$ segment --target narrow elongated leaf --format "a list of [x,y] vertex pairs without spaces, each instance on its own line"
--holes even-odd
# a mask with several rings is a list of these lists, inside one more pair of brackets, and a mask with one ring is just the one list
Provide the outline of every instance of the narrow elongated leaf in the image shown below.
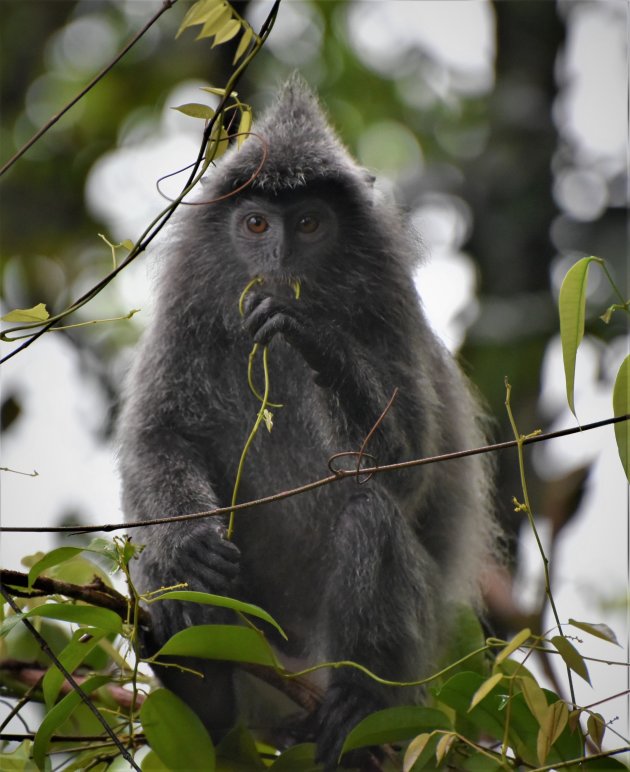
[[242,662],[265,665],[278,668],[279,664],[271,648],[262,635],[250,628],[226,625],[199,625],[181,631],[172,636],[156,654],[155,657],[173,655]]
[[[102,630],[88,630],[82,629],[74,633],[70,642],[59,654],[58,658],[67,671],[71,673],[80,665],[99,642],[107,633]],[[61,671],[53,664],[43,678],[42,689],[46,706],[50,709],[56,700],[65,678]]]
[[9,312],[5,315],[1,317],[1,321],[12,322],[22,322],[26,323],[37,322],[41,322],[45,321],[49,318],[49,314],[44,303],[40,303],[35,306],[28,309],[16,309]]
[[438,742],[435,753],[437,762],[439,764],[444,760],[451,748],[457,736],[451,732],[442,736]]
[[430,733],[422,733],[422,734],[413,739],[406,750],[403,762],[403,772],[410,772],[424,751],[432,737]]
[[236,51],[233,61],[233,66],[243,57],[246,52],[253,37],[253,30],[248,24],[245,28],[242,36]]
[[586,664],[582,656],[568,639],[559,635],[551,637],[551,641],[561,656],[567,666],[590,684],[590,678]]
[[472,710],[480,702],[500,683],[503,678],[503,674],[499,672],[495,674],[482,683],[480,687],[475,692],[471,700],[468,710]]
[[[623,361],[617,374],[613,390],[613,410],[615,416],[627,415],[630,411],[630,354]],[[630,421],[623,421],[614,425],[615,434],[616,438],[619,456],[627,478],[630,483]]]
[[151,602],[158,602],[164,600],[174,600],[187,601],[231,609],[237,612],[262,619],[277,629],[280,634],[286,639],[286,635],[278,623],[268,613],[258,606],[232,598],[196,591],[185,591],[175,590],[163,593]]
[[248,134],[250,131],[252,123],[252,114],[251,109],[245,108],[242,114],[238,131],[239,135],[237,139],[237,144],[239,149],[248,138]]
[[342,752],[365,746],[397,743],[416,736],[420,732],[426,730],[431,731],[437,729],[445,730],[452,729],[451,723],[446,715],[440,710],[433,708],[408,706],[389,708],[374,713],[368,716],[355,727],[346,738]]
[[[82,701],[78,692],[72,691],[48,712],[42,722],[34,738],[33,757],[39,769],[44,769],[45,758],[51,736],[69,717]],[[108,676],[93,676],[85,681],[81,686],[82,690],[88,695],[112,679]]]
[[569,624],[594,636],[620,646],[620,645],[613,630],[608,625],[601,623],[592,623],[580,621],[570,618],[569,620]]
[[525,700],[530,711],[540,726],[544,723],[547,713],[548,704],[543,690],[533,678],[520,678],[519,681],[523,694]]
[[222,3],[212,10],[207,16],[204,24],[200,32],[197,36],[196,40],[214,36],[224,25],[231,17],[231,10],[225,2],[220,2]]
[[200,103],[187,103],[171,108],[191,117],[204,119],[205,120],[209,120],[214,116],[215,112],[211,107]]
[[551,748],[562,733],[567,724],[569,712],[566,703],[560,700],[548,706],[545,719],[539,730],[537,742],[537,753],[540,764],[544,764]]
[[531,630],[528,628],[524,628],[508,643],[506,647],[501,650],[497,656],[495,662],[497,665],[504,661],[507,657],[515,651],[529,639],[531,635]]
[[236,36],[241,28],[241,24],[239,20],[231,19],[217,30],[212,46],[213,47],[223,44]]
[[122,619],[114,612],[107,609],[90,606],[81,606],[64,603],[47,603],[47,604],[33,608],[26,612],[7,618],[0,626],[0,636],[4,635],[23,619],[35,616],[51,618],[97,628],[109,632],[118,634],[122,632]]
[[221,4],[223,0],[198,0],[188,11],[184,17],[176,35],[177,38],[186,28],[202,24],[206,21],[208,15],[214,7]]
[[566,274],[560,289],[558,304],[559,308],[560,330],[565,376],[567,399],[570,408],[575,417],[574,394],[575,366],[578,347],[583,337],[584,330],[586,299],[586,293],[589,267],[592,262],[602,263],[601,258],[591,257],[585,257],[574,264]]
[[173,693],[165,689],[157,689],[150,693],[140,708],[140,717],[144,732],[152,749],[167,768],[174,770],[200,770],[211,772],[215,769],[215,750],[211,739],[197,714]]

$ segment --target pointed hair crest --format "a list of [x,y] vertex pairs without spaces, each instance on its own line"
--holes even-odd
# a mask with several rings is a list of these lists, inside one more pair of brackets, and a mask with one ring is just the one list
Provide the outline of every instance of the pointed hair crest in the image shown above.
[[254,125],[252,137],[238,150],[234,147],[218,162],[216,171],[209,177],[209,186],[220,194],[225,194],[245,183],[259,166],[264,152],[268,155],[262,168],[251,184],[251,189],[275,194],[321,181],[335,181],[352,188],[364,186],[367,178],[363,169],[356,164],[333,130],[317,98],[300,75],[294,73],[283,85],[273,103]]

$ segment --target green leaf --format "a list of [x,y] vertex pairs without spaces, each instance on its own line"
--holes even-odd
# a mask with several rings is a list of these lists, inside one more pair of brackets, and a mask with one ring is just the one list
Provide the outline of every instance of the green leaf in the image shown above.
[[[617,374],[613,390],[613,411],[615,416],[621,416],[630,413],[630,354],[623,361]],[[618,450],[621,462],[629,482],[630,480],[630,422],[626,420],[615,424],[614,427]]]
[[237,612],[241,613],[261,619],[273,626],[281,634],[283,638],[287,639],[286,635],[280,626],[268,613],[258,606],[245,602],[231,598],[198,591],[182,591],[176,590],[166,592],[151,600],[151,602],[157,602],[163,600],[177,600],[193,602],[231,609]]
[[615,634],[611,628],[607,625],[602,623],[592,623],[580,621],[570,618],[569,620],[569,624],[590,634],[598,638],[602,639],[620,646]]
[[403,772],[411,772],[412,769],[422,769],[427,761],[433,756],[433,751],[439,740],[439,736],[428,733],[422,733],[411,741],[405,753],[403,764]]
[[34,564],[29,571],[28,576],[28,587],[31,588],[34,582],[39,575],[43,573],[49,568],[59,564],[68,560],[83,552],[84,548],[80,547],[60,547],[49,552],[41,559]]
[[456,739],[456,735],[452,733],[449,733],[442,736],[438,742],[435,753],[437,763],[441,764],[448,754],[453,744]]
[[479,689],[486,679],[478,674],[470,672],[465,672],[457,674],[448,680],[439,690],[435,690],[439,702],[454,709],[458,718],[463,717],[476,729],[488,734],[496,739],[502,739],[504,729],[499,710],[500,699],[498,695],[491,695],[468,712],[473,695]]
[[243,57],[246,52],[253,37],[253,30],[249,24],[246,24],[244,31],[236,51],[232,64],[234,65]]
[[466,760],[461,763],[461,768],[462,772],[503,772],[514,768],[509,764],[504,764],[500,758],[492,759],[486,753],[476,752],[473,751],[473,755],[469,756]]
[[[45,758],[51,736],[69,717],[82,701],[78,692],[73,690],[48,712],[44,718],[34,738],[33,757],[39,769],[44,769]],[[80,685],[82,689],[88,695],[103,685],[111,681],[110,676],[93,676]]]
[[[255,772],[255,770],[263,770],[267,768],[260,755],[264,752],[261,743],[260,753],[252,733],[241,724],[231,730],[221,739],[216,748],[216,752],[218,759],[218,772]],[[265,746],[268,753],[275,755],[275,747]]]
[[166,689],[157,689],[149,694],[140,709],[140,719],[147,739],[150,746],[167,768],[174,770],[202,770],[210,772],[215,769],[215,750],[211,739],[198,715],[174,694]]
[[601,714],[593,713],[589,715],[587,722],[587,727],[588,733],[592,741],[600,752],[602,749],[602,743],[606,727],[606,723],[604,718]]
[[482,683],[480,687],[475,692],[470,703],[469,711],[474,709],[476,705],[482,701],[503,679],[503,674],[499,672],[495,674]]
[[458,604],[454,610],[452,620],[449,624],[447,633],[438,664],[440,669],[451,666],[455,662],[466,659],[461,664],[449,669],[448,678],[457,672],[472,671],[484,676],[489,675],[489,660],[483,651],[464,659],[473,652],[484,647],[485,641],[485,635],[477,615],[470,606],[463,604]]
[[208,106],[200,103],[188,103],[174,107],[172,109],[180,112],[190,117],[199,118],[206,120],[210,120],[215,114],[215,110]]
[[37,767],[32,760],[31,756],[32,752],[32,742],[29,740],[25,740],[11,753],[0,753],[0,769],[4,772],[36,772]]
[[574,385],[577,350],[584,333],[586,298],[586,292],[589,266],[593,262],[602,263],[602,259],[595,257],[587,257],[580,260],[572,266],[566,274],[560,289],[558,304],[559,308],[560,328],[566,386],[567,400],[572,413],[576,416],[574,402]]
[[207,16],[204,24],[196,39],[197,40],[213,36],[223,27],[227,20],[231,19],[231,10],[226,2],[221,2],[221,4],[215,7]]
[[[82,629],[74,633],[70,642],[58,655],[58,659],[68,672],[73,673],[76,669],[86,658],[99,642],[107,633],[102,630],[90,630]],[[61,671],[53,664],[44,676],[42,683],[42,689],[46,706],[50,709],[56,700],[65,678]]]
[[537,742],[537,752],[538,760],[541,765],[545,763],[551,748],[562,733],[567,724],[569,713],[566,703],[559,699],[558,701],[548,706],[545,719],[539,730]]
[[176,34],[176,39],[186,28],[202,24],[206,21],[208,15],[217,4],[221,4],[223,0],[198,0],[188,11],[185,15]]
[[447,716],[441,711],[434,708],[409,706],[407,707],[394,707],[378,711],[368,716],[355,727],[346,738],[342,752],[365,746],[397,743],[408,739],[423,731],[431,731],[436,729],[447,730],[452,729],[452,725]]
[[568,639],[562,635],[552,636],[551,641],[561,656],[567,666],[590,684],[590,678],[586,664],[582,656]]
[[118,634],[122,632],[122,619],[114,612],[107,609],[90,606],[80,606],[67,603],[48,603],[25,612],[6,618],[0,627],[0,637],[4,635],[23,619],[35,616],[56,619],[68,622],[72,622]]
[[283,752],[275,762],[271,765],[271,769],[275,772],[321,772],[322,766],[315,762],[315,753],[316,747],[314,743],[302,743],[293,746]]
[[252,125],[252,113],[251,108],[245,107],[242,112],[238,130],[237,145],[239,149],[247,139]]
[[171,769],[162,762],[157,754],[151,749],[148,754],[143,759],[141,765],[142,772],[171,772]]
[[548,706],[547,700],[544,692],[537,682],[531,678],[524,677],[519,679],[520,684],[524,698],[530,711],[540,726],[542,725],[546,718]]
[[498,654],[495,660],[495,664],[499,664],[504,661],[507,657],[515,651],[531,637],[531,631],[529,628],[525,628],[516,635],[513,638]]
[[228,150],[229,144],[229,136],[224,128],[218,124],[213,127],[213,130],[206,149],[206,154],[204,160],[206,167],[212,162],[217,160]]
[[235,19],[229,19],[217,32],[212,47],[220,45],[228,41],[237,35],[241,27],[240,21]]
[[28,323],[43,322],[49,318],[49,314],[44,303],[40,303],[35,306],[28,309],[16,309],[9,312],[0,318],[2,321],[9,322],[24,322]]
[[279,668],[279,664],[271,648],[261,633],[250,628],[227,625],[199,625],[180,631],[170,638],[154,656],[184,656],[259,664]]

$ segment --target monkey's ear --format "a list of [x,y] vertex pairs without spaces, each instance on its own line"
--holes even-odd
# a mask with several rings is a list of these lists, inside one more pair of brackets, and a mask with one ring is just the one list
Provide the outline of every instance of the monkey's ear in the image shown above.
[[367,187],[373,188],[377,178],[366,169],[362,169],[362,175],[364,182],[369,186]]

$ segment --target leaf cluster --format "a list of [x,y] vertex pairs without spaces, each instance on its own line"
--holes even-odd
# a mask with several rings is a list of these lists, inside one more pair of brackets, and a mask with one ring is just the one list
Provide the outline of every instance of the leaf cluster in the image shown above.
[[[1,769],[48,770],[53,754],[65,750],[71,760],[66,769],[107,769],[120,758],[120,750],[95,731],[77,692],[69,688],[56,662],[73,672],[142,771],[179,769],[230,770],[276,768],[280,770],[315,770],[314,745],[304,744],[285,750],[268,745],[268,740],[239,727],[216,747],[195,713],[170,691],[155,687],[140,673],[134,647],[137,637],[138,603],[196,602],[234,610],[240,625],[201,625],[178,632],[148,661],[168,666],[164,657],[191,657],[247,663],[273,670],[284,680],[296,677],[281,667],[259,624],[269,625],[284,636],[279,624],[262,609],[242,601],[178,588],[159,590],[139,599],[129,579],[129,564],[138,552],[127,539],[95,539],[86,547],[64,547],[24,560],[30,565],[24,593],[6,582],[5,589],[22,596],[20,614],[8,613],[0,626],[4,662],[18,658],[21,619],[37,620],[44,635],[57,634],[56,655],[33,690],[24,690],[23,699],[42,701],[46,712],[38,731],[12,752],[0,753]],[[421,681],[429,686],[427,705],[389,708],[368,716],[347,737],[342,752],[385,745],[388,753],[383,769],[431,769],[492,770],[564,768],[624,769],[623,765],[601,749],[607,726],[601,714],[568,703],[556,693],[541,687],[524,663],[513,658],[520,652],[540,651],[560,657],[573,672],[590,682],[587,661],[564,635],[536,636],[526,628],[509,641],[486,639],[472,610],[461,608],[447,637],[450,643],[441,671]],[[92,560],[98,560],[127,577],[129,592],[122,598],[118,612],[62,595],[43,597],[34,590],[44,574],[61,583],[79,571],[86,577],[95,571],[111,585],[111,579]],[[615,635],[606,625],[570,620],[570,624],[581,632],[618,645]],[[13,670],[13,681],[3,676],[5,686],[20,694],[20,682]],[[602,757],[594,767],[588,760],[587,747]],[[360,667],[354,663],[322,663],[318,667]]]

